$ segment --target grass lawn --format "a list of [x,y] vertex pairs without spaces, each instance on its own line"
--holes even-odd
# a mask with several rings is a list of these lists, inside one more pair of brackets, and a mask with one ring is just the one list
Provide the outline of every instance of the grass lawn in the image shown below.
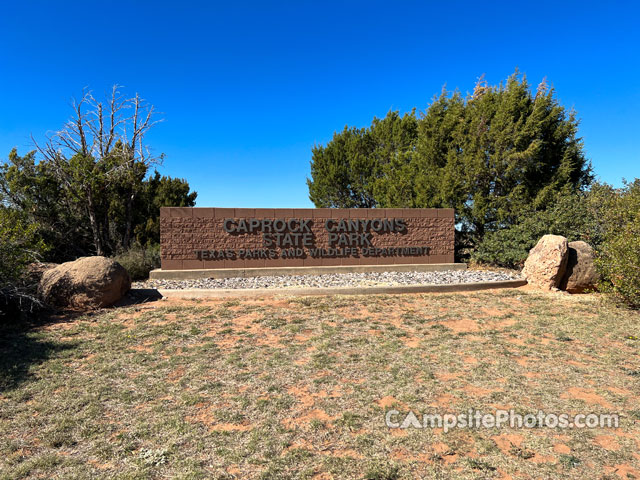
[[[539,293],[518,289],[474,293],[344,297],[280,297],[248,300],[164,301],[102,311],[82,317],[60,319],[25,331],[5,328],[0,335],[0,478],[129,479],[157,478],[374,479],[415,478],[640,479],[640,314],[604,305],[597,297]],[[489,413],[500,407],[522,413],[620,413],[619,429],[457,429],[390,429],[384,424],[385,412],[390,409],[428,413],[462,413],[471,408]]]

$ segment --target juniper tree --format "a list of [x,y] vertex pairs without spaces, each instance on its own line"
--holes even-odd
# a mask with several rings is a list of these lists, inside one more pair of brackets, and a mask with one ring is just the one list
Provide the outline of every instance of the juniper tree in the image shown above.
[[370,145],[372,141],[370,133],[365,129],[350,128],[346,127],[341,133],[334,133],[332,141],[325,146],[316,146],[311,150],[314,160],[311,165],[313,181],[308,180],[309,196],[317,207],[358,207],[369,208],[375,206],[375,202],[373,198],[373,186],[375,162]]
[[61,130],[57,131],[42,145],[36,144],[37,150],[21,157],[14,148],[7,161],[0,164],[0,192],[3,204],[25,216],[29,222],[37,226],[37,233],[50,248],[47,259],[57,261],[66,260],[89,254],[107,255],[128,249],[134,242],[146,245],[159,242],[158,216],[160,206],[194,206],[196,194],[190,192],[188,182],[161,176],[157,173],[147,178],[151,166],[159,162],[163,157],[153,155],[144,138],[155,123],[153,106],[147,105],[137,94],[131,98],[122,97],[115,86],[105,101],[96,101],[88,91],[73,106],[74,114]]
[[390,111],[383,119],[374,118],[370,127],[361,129],[346,127],[339,133],[334,133],[333,139],[325,146],[315,146],[312,150],[311,172],[312,178],[307,180],[310,198],[317,207],[373,208],[388,199],[396,196],[398,191],[410,195],[412,190],[403,185],[403,180],[406,176],[403,169],[410,164],[417,135],[417,120],[414,112],[400,116],[398,112]]
[[[311,200],[318,206],[349,207],[454,207],[458,223],[475,243],[488,231],[495,231],[516,223],[521,212],[544,209],[553,202],[556,195],[580,190],[592,180],[590,165],[584,155],[581,141],[577,136],[578,123],[575,112],[566,110],[558,101],[553,90],[543,81],[534,94],[526,79],[515,72],[503,85],[489,86],[482,78],[477,82],[473,92],[464,99],[458,91],[450,94],[444,90],[417,120],[413,112],[402,117],[396,112],[390,112],[384,120],[375,120],[369,128],[359,129],[346,127],[326,145],[314,147],[311,165],[311,177],[308,181]],[[366,202],[354,201],[366,190]]]

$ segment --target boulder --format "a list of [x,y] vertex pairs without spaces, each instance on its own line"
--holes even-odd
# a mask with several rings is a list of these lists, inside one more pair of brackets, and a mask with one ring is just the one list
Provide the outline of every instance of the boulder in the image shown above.
[[538,242],[535,247],[530,250],[529,255],[524,265],[523,274],[529,284],[541,288],[550,290],[558,288],[562,280],[566,269],[568,258],[568,242],[565,237],[556,235],[544,235]]
[[581,241],[568,242],[568,260],[566,270],[559,287],[571,293],[580,293],[588,289],[594,289],[600,278],[596,269],[594,259],[595,257],[593,248],[585,242]]
[[57,263],[38,262],[27,265],[25,273],[25,279],[29,285],[38,285],[44,273],[49,270],[58,266]]
[[45,302],[51,305],[61,307],[72,307],[84,309],[105,307],[113,304],[122,298],[131,287],[131,282],[129,274],[119,263],[105,257],[95,256],[91,257],[83,257],[71,262],[67,262],[45,271],[39,285],[39,292]]

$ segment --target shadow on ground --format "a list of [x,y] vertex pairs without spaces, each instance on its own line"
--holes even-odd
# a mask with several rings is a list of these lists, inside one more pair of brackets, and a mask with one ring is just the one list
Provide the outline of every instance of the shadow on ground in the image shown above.
[[119,301],[113,307],[123,307],[142,304],[145,303],[157,301],[163,298],[157,289],[151,288],[145,289],[141,289],[133,288]]
[[[80,342],[58,342],[45,340],[39,329],[49,324],[69,322],[81,316],[89,315],[103,311],[87,312],[71,310],[54,313],[48,312],[41,315],[39,319],[28,322],[11,321],[7,318],[8,323],[0,324],[0,393],[17,388],[21,384],[29,379],[32,374],[32,369],[52,357],[63,352],[77,347]],[[159,300],[163,297],[155,289],[135,289],[130,292],[112,308],[125,307]]]
[[42,325],[42,322],[25,325],[5,325],[0,328],[0,393],[16,388],[30,377],[32,367],[42,363],[57,353],[77,347],[77,342],[54,342],[41,340],[36,329],[38,325]]

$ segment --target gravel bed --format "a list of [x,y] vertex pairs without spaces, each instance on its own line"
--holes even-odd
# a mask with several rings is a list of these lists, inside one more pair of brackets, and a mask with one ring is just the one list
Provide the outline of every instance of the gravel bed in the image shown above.
[[150,280],[143,282],[134,282],[133,288],[197,289],[245,289],[268,288],[300,288],[311,287],[315,288],[336,287],[377,286],[440,284],[453,284],[479,282],[494,282],[521,279],[518,275],[500,272],[471,270],[449,270],[433,272],[390,272],[346,273],[313,275],[242,277],[219,279],[163,280]]

